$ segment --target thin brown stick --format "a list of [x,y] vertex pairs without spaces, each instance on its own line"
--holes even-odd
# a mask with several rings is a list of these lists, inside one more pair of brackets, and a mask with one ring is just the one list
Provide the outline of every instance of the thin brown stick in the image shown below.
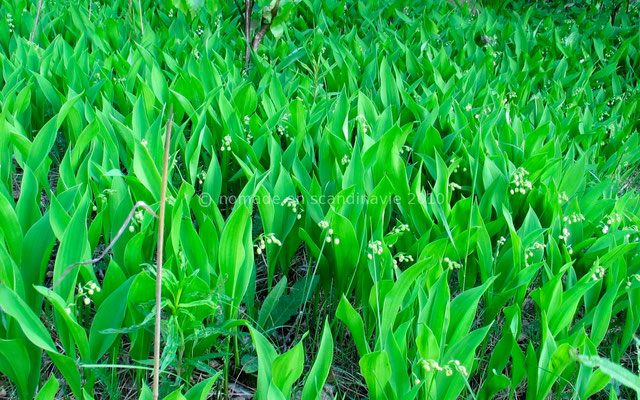
[[133,21],[134,21],[134,18],[131,11],[132,9],[132,0],[128,0],[128,5],[127,18],[130,23],[131,28],[129,31],[128,39],[130,42],[131,37],[131,33],[134,28],[135,24]]
[[92,13],[92,4],[93,0],[89,0],[89,14],[88,16],[89,20],[91,19]]
[[245,0],[244,20],[245,36],[246,43],[245,52],[245,66],[248,66],[249,61],[251,53],[251,16],[253,9],[254,4],[253,0]]
[[266,34],[270,29],[273,22],[277,15],[279,8],[280,0],[276,0],[276,2],[270,13],[272,15],[268,23],[263,15],[262,25],[260,29],[255,35],[253,39],[252,47],[255,52],[258,48],[262,40]]
[[161,311],[162,289],[163,246],[164,226],[166,197],[168,174],[168,163],[170,147],[170,141],[173,118],[173,108],[171,104],[169,112],[169,118],[165,137],[165,141],[163,163],[161,192],[160,199],[159,220],[157,253],[156,295],[155,308],[154,352],[154,362],[153,399],[157,400],[159,393],[159,371],[160,367]]
[[144,28],[142,14],[142,9],[141,0],[138,0],[139,10],[140,25],[141,29],[141,34],[144,35]]
[[34,40],[41,12],[43,0],[38,0],[36,17],[34,23],[33,29],[30,35],[30,41],[33,42]]
[[68,266],[60,277],[56,281],[52,288],[53,291],[68,274],[72,272],[76,267],[87,264],[94,264],[103,259],[110,251],[121,236],[125,231],[131,220],[134,216],[135,212],[138,208],[143,208],[156,218],[158,218],[154,211],[143,201],[138,201],[133,207],[122,225],[112,240],[99,256],[90,260],[75,263]]

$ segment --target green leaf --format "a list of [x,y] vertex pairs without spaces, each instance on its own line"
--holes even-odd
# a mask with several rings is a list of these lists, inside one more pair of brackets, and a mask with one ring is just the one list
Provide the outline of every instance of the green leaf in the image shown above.
[[333,339],[329,325],[327,320],[325,320],[322,336],[316,359],[307,376],[307,378],[303,387],[301,400],[316,400],[322,392],[326,380],[328,376],[333,358]]
[[580,363],[593,368],[598,368],[613,379],[636,392],[636,394],[640,395],[640,376],[636,375],[622,366],[602,357],[596,356],[577,355],[577,359]]
[[276,357],[273,362],[272,367],[272,377],[274,385],[279,388],[285,398],[290,398],[291,392],[293,385],[300,377],[304,368],[304,352],[303,341],[306,336],[306,333],[298,343],[285,353]]
[[57,379],[52,375],[43,386],[40,390],[34,400],[54,400],[58,391],[59,387],[59,383]]
[[8,315],[12,317],[17,321],[25,335],[32,343],[44,350],[51,352],[57,352],[56,348],[47,329],[44,325],[34,313],[20,297],[5,285],[0,285],[0,308]]
[[251,238],[251,213],[247,207],[243,204],[238,204],[224,227],[220,240],[220,247],[218,263],[220,270],[220,276],[224,281],[225,294],[231,299],[231,304],[226,307],[228,317],[233,318],[237,311],[237,307],[240,303],[247,289],[253,266],[253,248]]
[[391,367],[387,353],[383,351],[377,351],[365,355],[360,358],[359,364],[364,378],[370,393],[371,399],[379,399],[384,397],[385,388],[392,376]]
[[1,193],[0,196],[0,230],[8,247],[9,252],[16,263],[20,263],[22,255],[22,239],[23,241],[22,229],[18,217],[11,204]]
[[369,345],[365,335],[364,326],[362,319],[343,294],[338,307],[336,316],[348,327],[349,331],[355,342],[358,354],[361,358],[370,352]]
[[89,344],[94,362],[99,360],[111,346],[118,336],[116,333],[104,333],[103,331],[110,329],[116,329],[121,327],[124,320],[127,306],[127,295],[130,287],[133,281],[133,276],[117,289],[104,300],[94,317],[94,321],[91,326],[89,338]]
[[21,398],[27,398],[31,397],[30,391],[34,389],[29,388],[29,380],[31,365],[26,345],[26,341],[22,339],[0,339],[0,371],[16,385],[19,394]]

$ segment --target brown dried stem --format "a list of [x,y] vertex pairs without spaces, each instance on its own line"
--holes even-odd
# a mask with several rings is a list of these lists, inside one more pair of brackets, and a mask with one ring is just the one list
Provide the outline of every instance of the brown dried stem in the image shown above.
[[166,131],[165,139],[163,163],[161,192],[160,197],[159,221],[158,234],[157,254],[156,258],[157,262],[155,313],[154,348],[154,362],[153,385],[153,399],[157,400],[159,393],[159,372],[160,366],[161,314],[162,286],[163,248],[166,197],[168,174],[168,163],[170,147],[170,141],[173,119],[173,107],[170,105],[169,119]]
[[30,35],[30,41],[33,42],[34,40],[38,25],[42,8],[42,6],[43,0],[38,0],[36,16],[34,23],[33,29]]
[[51,289],[55,289],[67,275],[73,271],[76,267],[87,264],[95,264],[104,258],[110,251],[121,236],[125,231],[131,220],[134,216],[135,212],[138,208],[143,208],[146,210],[156,218],[158,218],[154,211],[143,201],[138,201],[133,207],[122,225],[110,243],[97,257],[87,261],[83,261],[72,264],[68,266],[60,277],[56,281]]

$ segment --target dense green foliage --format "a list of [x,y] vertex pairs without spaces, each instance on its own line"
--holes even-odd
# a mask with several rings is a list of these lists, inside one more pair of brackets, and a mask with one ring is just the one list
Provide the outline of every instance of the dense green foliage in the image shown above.
[[380,0],[283,0],[273,22],[265,16],[276,4],[260,0],[253,11],[253,29],[272,22],[269,32],[245,66],[244,2],[197,0],[125,2],[45,1],[36,23],[37,1],[3,0],[0,11],[0,129],[0,386],[8,395],[23,398],[150,398],[157,233],[163,147],[170,105],[174,107],[164,256],[161,395],[167,399],[201,399],[255,393],[257,399],[371,398],[376,399],[603,398],[630,398],[640,391],[636,337],[640,321],[640,196],[637,191],[640,160],[640,39],[638,5],[621,6],[612,25],[608,3],[478,5]]

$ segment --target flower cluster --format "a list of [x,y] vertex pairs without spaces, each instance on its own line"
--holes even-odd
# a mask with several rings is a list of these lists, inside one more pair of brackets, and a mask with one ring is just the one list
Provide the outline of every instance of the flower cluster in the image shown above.
[[558,204],[562,204],[568,201],[569,199],[565,192],[559,192],[558,195]]
[[281,241],[272,233],[265,234],[263,233],[255,239],[254,246],[257,255],[261,255],[266,248],[266,244],[274,244],[277,246],[281,247],[282,245]]
[[[630,241],[631,241],[632,234],[638,234],[638,233],[640,230],[640,228],[636,225],[632,225],[628,227],[633,233],[630,233],[626,234],[626,239]],[[640,241],[640,237],[636,236],[635,241]]]
[[397,221],[397,225],[394,227],[390,233],[393,234],[401,234],[401,233],[410,231],[410,229],[409,225],[401,222],[402,221]]
[[567,245],[567,250],[570,255],[572,255],[574,251],[573,250],[571,245]]
[[568,240],[568,239],[571,235],[570,231],[566,228],[563,228],[562,234],[559,236],[559,240],[569,241]]
[[142,209],[139,209],[135,212],[134,216],[135,220],[139,222],[141,222],[143,219],[144,218],[143,211]]
[[278,124],[276,128],[277,132],[279,136],[284,136],[286,139],[291,140],[293,139],[293,136],[289,134],[289,132],[285,125]]
[[[499,59],[501,58],[502,52],[498,51],[494,52],[492,55],[493,59],[494,57],[493,64],[495,66],[496,66]],[[505,104],[507,101],[508,100],[505,100]]]
[[200,54],[198,50],[194,48],[193,51],[194,57],[195,55],[196,60],[199,60],[200,56]]
[[369,130],[370,129],[369,125],[368,125],[365,117],[363,114],[359,114],[356,118],[356,119],[359,124],[361,128],[363,133],[366,134]]
[[133,233],[134,231],[135,233],[135,227],[137,224],[141,224],[144,218],[143,209],[139,209],[134,213],[134,217],[131,224],[128,228],[129,232]]
[[532,182],[525,177],[530,173],[520,166],[514,173],[512,182],[513,188],[510,189],[510,195],[517,193],[525,194],[527,191],[532,189]]
[[346,153],[341,159],[341,164],[344,165],[348,164],[349,162],[349,157]]
[[449,185],[452,192],[456,190],[460,190],[462,187],[458,184],[454,182],[450,182]]
[[594,271],[591,276],[591,279],[595,281],[597,281],[603,278],[605,274],[606,270],[603,267],[599,266],[594,270]]
[[614,51],[610,49],[611,50],[607,50],[607,51],[604,56],[605,56],[605,59],[609,59],[610,58],[614,55]]
[[200,25],[199,25],[196,31],[196,34],[201,37],[203,35],[204,31],[203,27]]
[[253,137],[251,133],[250,122],[251,118],[247,115],[245,115],[244,118],[244,130],[246,134],[246,138],[248,143],[251,143]]
[[497,244],[499,246],[503,246],[506,242],[506,238],[503,236],[502,236],[498,239]]
[[333,229],[329,228],[327,232],[327,237],[326,235],[325,240],[327,243],[331,243],[333,240],[333,242],[335,245],[339,245],[340,243],[340,239],[336,237],[337,238],[333,238],[331,235],[334,233]]
[[331,236],[334,234],[334,230],[330,227],[329,222],[325,220],[321,220],[318,224],[318,225],[322,230],[326,230],[327,236],[326,234],[325,240],[328,244],[332,242],[332,240],[335,245],[339,245],[340,243],[340,239],[336,237],[334,238]]
[[622,101],[630,99],[633,95],[635,91],[636,90],[625,90],[621,93],[623,94],[613,96],[611,100],[606,104],[610,106],[611,106],[615,105],[616,101]]
[[107,199],[107,195],[108,196],[116,192],[115,190],[111,189],[104,189],[103,192],[98,195],[98,197],[102,203],[106,203]]
[[640,282],[640,274],[634,274],[630,276],[629,277],[626,284],[626,288],[629,289],[631,288],[633,282],[631,281],[635,280],[639,282]]
[[171,9],[169,11],[168,17],[171,18],[174,16],[174,11],[175,10]]
[[10,34],[11,33],[14,31],[15,27],[13,23],[13,19],[11,14],[9,12],[6,17],[7,24],[8,26]]
[[511,100],[517,97],[517,94],[514,92],[508,92],[505,97],[504,102],[506,104]]
[[367,247],[371,250],[367,254],[368,259],[373,259],[374,255],[380,256],[383,252],[384,248],[382,243],[380,240],[370,241]]
[[221,151],[230,151],[231,149],[231,147],[232,139],[230,135],[226,135],[223,139],[223,144],[221,147]]
[[[457,173],[459,170],[459,166],[456,166],[453,171],[455,173]],[[467,168],[465,167],[463,167],[462,171],[465,172],[467,171]]]
[[281,205],[290,208],[291,212],[298,215],[295,216],[298,220],[301,219],[302,215],[302,209],[299,202],[296,198],[292,196],[287,196],[281,203]]
[[599,120],[601,122],[608,118],[611,115],[606,111],[605,111],[600,115]]
[[462,375],[466,377],[468,376],[468,372],[465,366],[461,364],[460,360],[451,360],[445,364],[441,365],[435,360],[430,359],[428,360],[421,360],[420,363],[423,369],[427,372],[434,370],[440,372],[444,371],[447,376],[453,376],[454,369]]
[[572,91],[572,96],[577,96],[584,92],[584,88],[577,88]]
[[528,247],[525,251],[525,263],[529,264],[528,263],[528,260],[534,256],[534,251],[539,250],[543,250],[547,247],[546,246],[545,244],[539,242],[535,242],[532,246]]
[[617,222],[621,222],[622,220],[621,216],[617,213],[614,213],[607,217],[606,223],[607,225],[611,225]]
[[394,257],[393,262],[394,268],[398,269],[399,264],[403,263],[404,262],[413,262],[414,258],[410,255],[403,253],[399,253]]
[[[78,299],[82,299],[83,305],[89,305],[91,302],[91,297],[96,293],[100,293],[101,289],[95,282],[90,281],[83,285],[78,285]],[[70,309],[68,309],[67,313],[70,314]]]
[[405,152],[410,153],[413,151],[412,147],[407,145],[404,145],[400,150],[400,154],[404,154]]
[[452,260],[448,257],[446,257],[445,256],[444,261],[447,265],[447,269],[449,270],[460,269],[462,266],[462,264]]
[[578,222],[585,221],[585,218],[583,214],[577,213],[573,213],[572,215],[566,216],[563,217],[563,221],[570,225]]
[[198,182],[201,186],[206,179],[207,177],[207,172],[205,171],[201,171],[198,175]]

